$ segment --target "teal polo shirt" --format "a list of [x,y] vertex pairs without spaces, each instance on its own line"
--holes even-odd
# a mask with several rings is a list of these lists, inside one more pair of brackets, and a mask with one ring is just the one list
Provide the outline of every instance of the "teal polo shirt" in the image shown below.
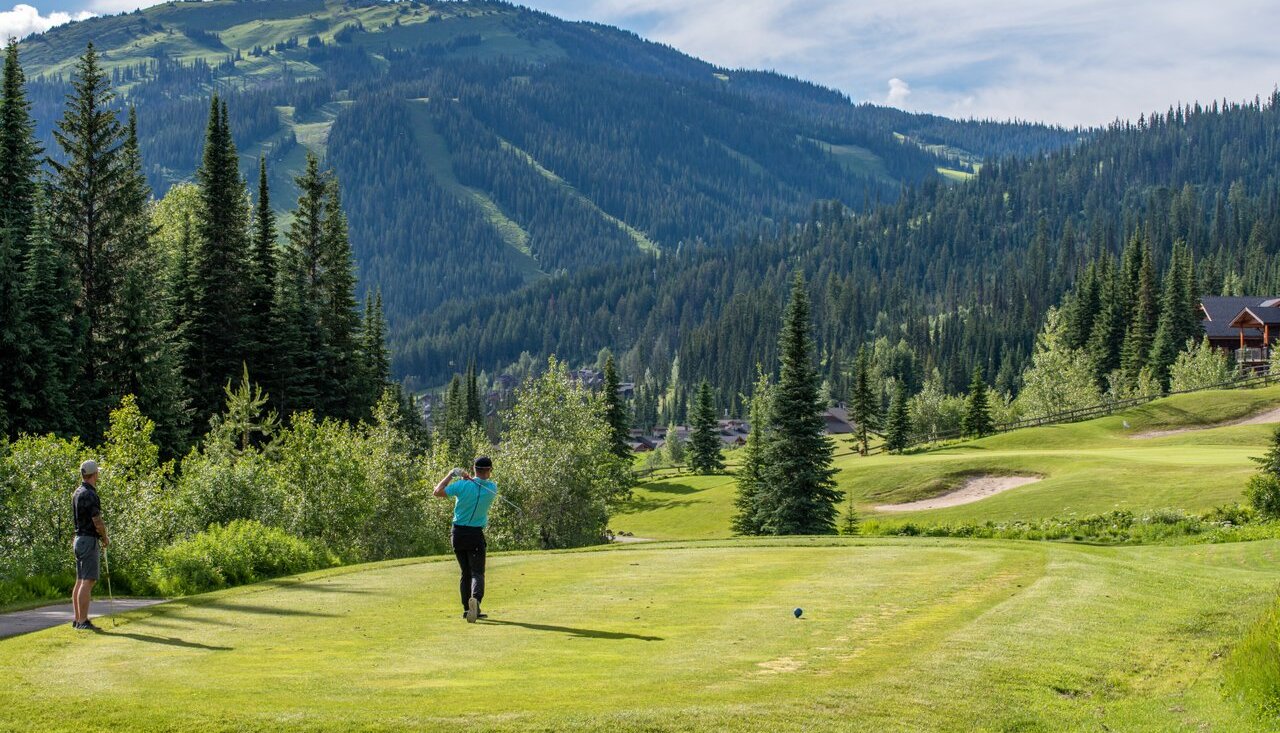
[[453,521],[454,525],[483,528],[487,527],[489,510],[498,493],[497,484],[491,480],[478,478],[470,480],[457,480],[445,487],[445,494],[455,499]]

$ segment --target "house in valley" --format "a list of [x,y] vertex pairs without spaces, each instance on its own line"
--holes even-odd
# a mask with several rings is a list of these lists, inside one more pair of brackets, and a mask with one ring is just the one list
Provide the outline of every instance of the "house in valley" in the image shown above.
[[1273,344],[1280,336],[1280,297],[1244,296],[1206,296],[1199,300],[1203,317],[1202,325],[1211,345],[1230,352],[1238,364],[1244,367],[1258,366],[1269,361]]

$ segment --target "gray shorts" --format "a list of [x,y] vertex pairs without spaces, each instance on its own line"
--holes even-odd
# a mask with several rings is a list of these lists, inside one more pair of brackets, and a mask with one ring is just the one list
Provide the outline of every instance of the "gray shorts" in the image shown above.
[[76,563],[76,577],[80,580],[91,580],[95,581],[99,579],[100,553],[100,543],[98,537],[78,536],[74,540],[73,547]]

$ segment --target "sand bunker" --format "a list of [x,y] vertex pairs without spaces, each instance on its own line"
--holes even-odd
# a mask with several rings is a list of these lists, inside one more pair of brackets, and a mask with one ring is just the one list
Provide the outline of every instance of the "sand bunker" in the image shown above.
[[908,503],[881,505],[874,507],[877,512],[890,512],[917,511],[946,508],[975,502],[1002,492],[1040,481],[1042,477],[1028,476],[978,476],[966,480],[959,489],[937,497]]
[[1151,431],[1135,434],[1129,437],[1136,439],[1146,439],[1163,437],[1197,431],[1224,427],[1280,423],[1280,408],[1275,408],[1243,419],[1208,425],[1191,426],[1174,429]]

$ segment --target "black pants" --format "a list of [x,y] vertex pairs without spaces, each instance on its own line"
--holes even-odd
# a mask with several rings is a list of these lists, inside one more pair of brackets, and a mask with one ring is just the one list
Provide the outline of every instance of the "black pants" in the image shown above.
[[486,556],[486,544],[483,528],[458,525],[452,525],[451,543],[461,570],[460,591],[462,605],[465,611],[470,598],[474,596],[479,604],[484,598],[484,580]]

